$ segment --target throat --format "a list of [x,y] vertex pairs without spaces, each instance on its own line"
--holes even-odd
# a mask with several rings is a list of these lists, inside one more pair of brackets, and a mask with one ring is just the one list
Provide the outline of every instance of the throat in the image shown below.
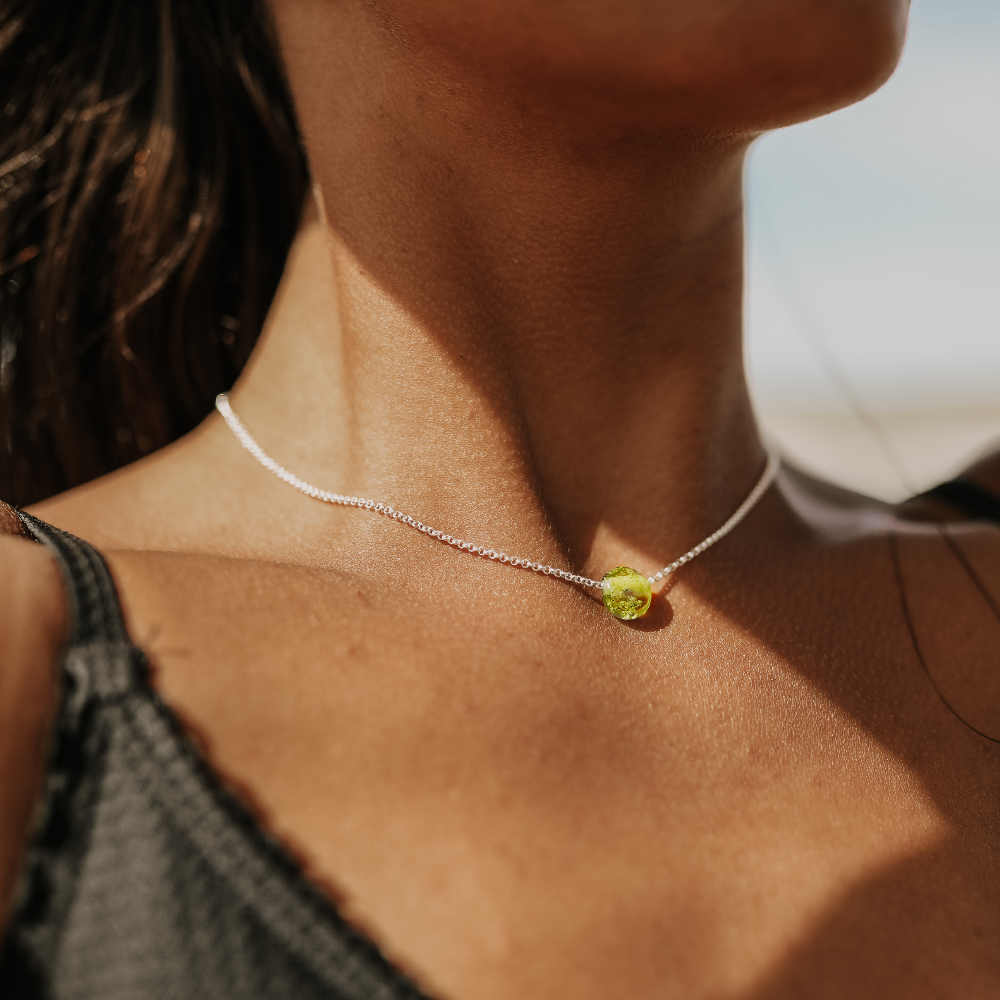
[[744,379],[741,336],[742,252],[740,150],[726,149],[683,196],[644,189],[657,225],[636,223],[636,206],[610,202],[556,225],[551,208],[542,213],[551,232],[543,239],[538,220],[524,222],[530,206],[512,201],[513,220],[479,219],[477,239],[456,230],[447,212],[418,226],[411,213],[399,223],[413,239],[385,245],[385,222],[376,211],[361,230],[340,189],[319,188],[308,204],[260,344],[231,397],[234,408],[267,453],[300,478],[332,493],[363,496],[407,512],[450,535],[592,576],[624,564],[651,574],[723,523],[750,491],[765,464]]

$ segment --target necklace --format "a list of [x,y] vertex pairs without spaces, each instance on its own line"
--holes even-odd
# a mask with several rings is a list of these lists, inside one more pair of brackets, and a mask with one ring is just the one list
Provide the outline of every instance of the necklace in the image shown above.
[[565,570],[509,555],[503,552],[483,547],[435,529],[387,504],[364,498],[331,493],[303,481],[281,466],[263,450],[230,407],[227,396],[221,393],[216,399],[216,408],[241,444],[262,466],[299,491],[323,502],[369,510],[391,518],[452,547],[516,567],[555,577],[577,585],[600,590],[605,608],[615,617],[624,620],[634,620],[646,614],[652,601],[652,587],[729,534],[755,506],[773,482],[780,465],[780,457],[774,453],[770,455],[764,472],[742,504],[722,526],[697,545],[649,578],[629,567],[615,567],[598,581]]

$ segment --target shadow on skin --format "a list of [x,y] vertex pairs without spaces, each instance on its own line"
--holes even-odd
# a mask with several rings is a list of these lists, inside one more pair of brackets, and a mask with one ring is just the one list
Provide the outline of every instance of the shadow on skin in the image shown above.
[[667,628],[673,620],[673,607],[662,592],[654,594],[650,607],[645,616],[635,620],[623,623],[633,630],[640,632],[657,632]]
[[[996,902],[1000,881],[989,843],[996,843],[998,789],[995,778],[1000,750],[949,711],[925,675],[907,626],[887,540],[873,537],[828,547],[801,564],[755,560],[744,538],[689,573],[684,582],[780,658],[855,720],[913,776],[931,800],[948,832],[943,838],[883,867],[850,887],[757,986],[738,1000],[837,1000],[858,995],[987,997],[997,995],[981,984],[1000,981],[1000,930]],[[906,594],[920,592],[925,617],[937,593],[938,611],[933,618],[935,647],[929,672],[950,677],[975,645],[981,666],[1000,665],[1000,621],[977,616],[979,631],[969,635],[966,616],[941,613],[948,607],[966,608],[985,601],[975,582],[959,572],[953,555],[943,543],[930,547],[926,536],[899,537]],[[768,594],[784,614],[767,613],[747,588]],[[839,669],[823,655],[838,643],[849,652]],[[884,558],[862,562],[864,546],[884,546]],[[917,642],[930,625],[926,619],[915,627]],[[963,971],[978,987],[963,992]],[[945,590],[936,586],[945,568],[950,569]],[[836,783],[839,774],[832,767],[823,780]],[[1000,718],[1000,701],[993,706],[993,720]],[[750,580],[744,565],[759,567]],[[966,692],[966,708],[975,698]]]
[[[1000,983],[1000,966],[991,930],[968,919],[962,905],[968,901],[940,894],[933,903],[914,913],[913,887],[926,884],[936,871],[967,863],[959,837],[890,867],[850,889],[766,978],[738,1000],[838,1000],[860,995],[877,995],[890,1000],[903,1000],[915,996],[984,998],[995,996],[995,992],[963,992],[957,955],[974,953],[981,969],[990,969],[993,983]],[[907,938],[910,962],[902,973],[898,963],[885,960],[898,945],[901,934]],[[978,900],[984,907],[995,906],[995,885],[990,882],[990,873],[984,870]]]
[[[911,776],[934,806],[949,832],[929,849],[923,845],[901,861],[899,854],[840,894],[786,955],[741,1000],[777,1000],[788,997],[846,999],[862,991],[885,998],[953,994],[972,964],[980,976],[989,959],[977,962],[975,956],[1000,955],[997,919],[980,928],[968,915],[995,912],[997,876],[982,828],[1000,824],[997,789],[984,788],[988,776],[997,773],[1000,752],[949,714],[928,682],[913,651],[887,541],[877,534],[836,542],[823,539],[811,525],[788,531],[795,519],[776,490],[750,516],[756,523],[756,532],[738,532],[685,568],[677,596],[659,592],[647,617],[626,625],[633,632],[664,632],[689,592],[751,640],[748,671],[754,671],[755,652],[772,653],[784,673],[798,675],[883,749],[894,765]],[[408,245],[407,234],[389,226],[395,242],[361,241],[347,228],[340,237],[362,271],[426,330],[441,331],[439,347],[490,408],[502,416],[508,403],[461,352],[461,337],[449,338],[467,319],[449,314],[449,299],[417,285],[422,272],[397,261],[392,248]],[[611,508],[573,528],[581,550],[587,549],[602,524],[635,549],[645,550],[641,527]],[[823,781],[844,781],[835,755],[825,750]],[[916,566],[906,568],[907,585],[933,585],[933,577]],[[623,466],[630,463],[628,448],[649,449],[649,440],[630,442],[618,455]],[[685,352],[711,354],[720,344],[684,344]],[[767,700],[766,677],[760,679],[762,711],[782,711]],[[489,318],[483,327],[501,340],[507,332]],[[682,312],[689,290],[677,288],[678,310]],[[473,265],[462,261],[473,281],[477,277]],[[773,898],[780,901],[782,885],[773,886]],[[613,255],[614,248],[601,247],[601,256]],[[661,564],[678,553],[660,553]],[[808,733],[810,719],[798,719]]]
[[[983,857],[982,821],[1000,823],[1000,813],[982,803],[1000,801],[1000,790],[986,790],[979,776],[996,772],[1000,750],[953,718],[931,687],[913,648],[884,530],[854,540],[824,541],[810,525],[788,540],[788,505],[775,489],[749,517],[758,521],[758,531],[732,534],[723,545],[708,551],[669,583],[691,592],[800,676],[848,715],[914,776],[953,833],[933,848],[890,863],[840,896],[758,986],[732,1000],[783,1000],[788,997],[838,1000],[874,990],[887,998],[953,994],[964,967],[979,974],[1000,954],[1000,921],[980,927],[968,914],[988,912],[1000,886],[992,860]],[[392,297],[408,305],[431,330],[448,322],[425,307],[427,303],[374,260],[365,262]],[[661,633],[673,623],[674,607],[663,589],[644,618],[623,624],[634,632]],[[908,588],[933,586],[934,573],[907,561],[904,580]],[[641,545],[628,524],[618,523],[610,510],[605,520],[622,539]],[[977,907],[969,907],[970,885],[984,894]],[[477,373],[455,357],[470,381],[478,383]],[[1000,623],[996,623],[991,649],[1000,649]],[[599,528],[596,521],[582,537],[591,541]],[[982,600],[971,582],[968,599]]]

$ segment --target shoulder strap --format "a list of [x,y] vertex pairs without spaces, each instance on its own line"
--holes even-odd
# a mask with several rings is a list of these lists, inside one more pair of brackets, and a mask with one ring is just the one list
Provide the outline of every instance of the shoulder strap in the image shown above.
[[105,560],[90,544],[19,510],[18,515],[33,538],[48,547],[55,557],[65,578],[70,612],[70,633],[68,645],[72,647],[99,643],[130,643],[115,586]]

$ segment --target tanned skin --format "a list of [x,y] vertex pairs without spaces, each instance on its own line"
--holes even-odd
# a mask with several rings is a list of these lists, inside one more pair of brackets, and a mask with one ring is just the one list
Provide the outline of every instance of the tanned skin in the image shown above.
[[[996,620],[936,524],[905,524],[875,504],[825,501],[789,472],[734,534],[679,573],[642,622],[623,625],[580,589],[451,550],[381,517],[312,502],[261,469],[215,415],[189,436],[130,468],[37,506],[34,513],[96,544],[110,560],[134,640],[149,652],[157,688],[268,827],[302,858],[309,874],[430,993],[453,1000],[994,998],[1000,977],[1000,748],[966,723],[1000,739]],[[742,371],[742,159],[756,134],[846,105],[875,89],[893,70],[906,30],[903,0],[580,0],[567,4],[490,0],[467,6],[441,0],[273,0],[277,27],[316,186],[259,347],[230,400],[267,452],[310,483],[384,500],[456,535],[595,576],[623,563],[652,572],[717,528],[747,494],[765,464]],[[5,864],[19,854],[50,692],[46,676],[63,633],[58,583],[37,546],[8,538],[4,558],[31,582],[32,606],[8,588],[0,622],[6,656],[0,731],[4,733]],[[1000,532],[974,523],[950,528],[984,585],[1000,594]],[[942,702],[917,656],[915,634],[935,682],[965,722]],[[10,719],[35,720],[9,737]]]
[[6,505],[0,504],[0,693],[0,925],[5,921],[42,777],[46,733],[56,703],[53,665],[66,634],[66,605],[58,570],[45,549],[25,540],[21,521]]

